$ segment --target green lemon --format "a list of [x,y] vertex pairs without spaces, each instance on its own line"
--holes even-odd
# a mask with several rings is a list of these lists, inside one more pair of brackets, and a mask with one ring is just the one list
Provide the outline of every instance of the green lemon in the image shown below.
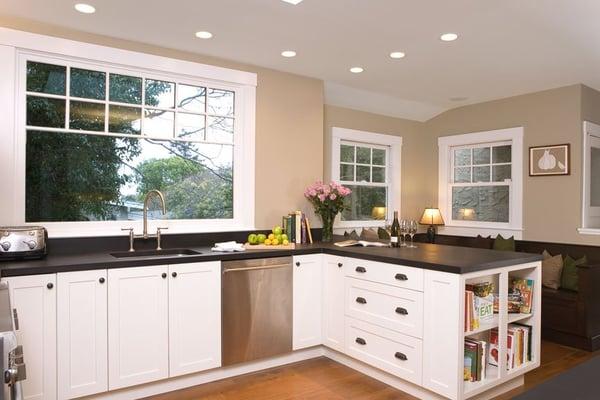
[[259,243],[259,240],[257,235],[255,234],[250,234],[248,237],[248,243],[251,245],[255,245]]
[[265,234],[258,234],[257,236],[257,240],[259,244],[263,244],[265,242],[266,238],[267,238]]
[[279,226],[275,226],[272,230],[273,234],[276,235],[281,235],[282,233],[283,232],[281,227]]

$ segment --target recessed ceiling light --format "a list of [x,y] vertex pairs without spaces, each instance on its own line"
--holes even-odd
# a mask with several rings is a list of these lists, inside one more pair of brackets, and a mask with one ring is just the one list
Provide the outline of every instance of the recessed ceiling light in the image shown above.
[[361,73],[365,70],[361,67],[352,67],[351,69],[350,67],[350,72],[351,72],[356,74]]
[[458,39],[458,34],[454,33],[445,33],[440,36],[440,39],[443,41],[449,42]]
[[213,34],[207,31],[199,31],[195,33],[195,36],[202,39],[209,39],[213,37]]
[[295,5],[296,5],[303,1],[304,0],[281,0],[283,1],[290,4]]
[[405,57],[405,54],[406,53],[397,51],[398,52],[392,52],[390,53],[390,57],[394,59],[400,59]]
[[294,57],[296,56],[296,52],[292,50],[286,50],[281,53],[282,56],[288,58]]
[[75,4],[74,8],[79,12],[87,14],[91,14],[95,12],[96,10],[94,6],[87,4],[81,3],[77,3],[79,4]]

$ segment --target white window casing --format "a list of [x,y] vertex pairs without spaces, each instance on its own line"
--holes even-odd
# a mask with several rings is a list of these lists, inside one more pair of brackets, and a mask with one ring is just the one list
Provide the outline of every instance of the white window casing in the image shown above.
[[600,126],[591,122],[583,121],[583,146],[582,169],[583,173],[582,186],[582,214],[581,227],[577,229],[580,234],[591,235],[600,235],[600,207],[592,205],[591,199],[592,197],[591,191],[592,187],[591,182],[592,173],[591,172],[591,148],[600,148]]
[[[169,227],[169,233],[201,232],[254,229],[255,153],[255,119],[257,75],[252,73],[169,58],[8,29],[0,28],[0,87],[0,104],[4,114],[0,121],[0,178],[3,187],[7,188],[0,203],[0,225],[25,225],[25,91],[26,75],[24,69],[27,60],[38,60],[44,62],[52,60],[89,69],[130,72],[140,75],[168,81],[176,77],[179,81],[229,90],[235,92],[235,116],[233,152],[233,219],[177,220],[149,221],[150,229],[155,229],[155,225]],[[122,235],[121,227],[133,227],[137,233],[141,233],[142,221],[92,221],[88,222],[51,222],[31,223],[45,225],[51,237]]]
[[[501,234],[505,237],[513,236],[517,239],[521,239],[523,228],[522,221],[523,209],[523,127],[511,128],[448,136],[438,138],[439,163],[438,168],[438,206],[447,225],[439,228],[439,233],[452,235],[471,236],[483,235],[484,236]],[[511,182],[494,182],[482,184],[474,184],[475,186],[496,185],[509,186],[509,219],[508,223],[498,222],[453,220],[452,209],[453,167],[452,150],[461,146],[476,147],[504,145],[502,144],[511,144]],[[456,186],[464,186],[457,183]]]
[[[394,210],[401,211],[401,165],[402,137],[337,127],[332,127],[331,162],[331,176],[333,181],[340,182],[340,146],[345,142],[352,144],[359,145],[363,144],[367,147],[378,148],[384,148],[387,150],[386,165],[386,183],[360,183],[360,185],[369,186],[385,186],[388,188],[387,195],[387,204],[386,219],[391,219]],[[341,219],[341,215],[337,216],[334,227],[339,230],[369,227],[381,227],[385,226],[385,220],[345,221]],[[351,183],[341,181],[342,184],[358,184],[358,182]]]

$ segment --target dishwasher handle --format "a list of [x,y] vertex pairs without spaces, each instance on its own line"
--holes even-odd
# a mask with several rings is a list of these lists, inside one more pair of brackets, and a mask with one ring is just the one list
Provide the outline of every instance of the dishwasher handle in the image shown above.
[[255,267],[249,267],[233,268],[229,268],[223,269],[223,274],[225,274],[231,272],[249,271],[258,270],[275,269],[280,268],[289,267],[292,265],[290,264],[276,264],[274,265],[263,266]]

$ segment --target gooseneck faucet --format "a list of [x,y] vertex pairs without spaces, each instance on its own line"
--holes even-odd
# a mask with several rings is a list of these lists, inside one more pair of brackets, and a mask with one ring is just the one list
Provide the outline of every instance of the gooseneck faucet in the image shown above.
[[147,219],[148,207],[150,200],[155,195],[159,200],[161,204],[162,210],[161,210],[163,215],[167,214],[166,213],[166,208],[164,196],[159,190],[150,190],[146,195],[144,200],[143,213],[143,233],[142,235],[144,239],[148,239],[147,224]]

